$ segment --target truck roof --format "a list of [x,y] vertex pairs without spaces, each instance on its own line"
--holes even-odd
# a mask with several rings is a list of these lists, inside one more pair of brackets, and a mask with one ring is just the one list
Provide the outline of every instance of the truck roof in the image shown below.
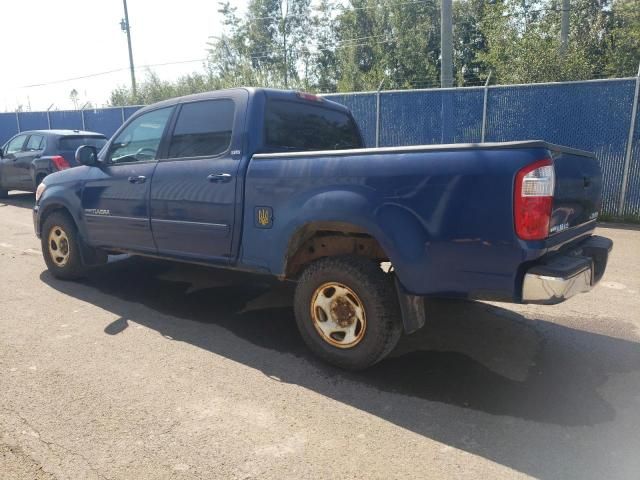
[[[268,88],[246,87],[233,88],[217,90],[178,97],[158,102],[147,106],[137,111],[136,114],[146,111],[154,109],[186,102],[210,99],[218,98],[225,93],[242,90],[248,92],[250,97],[260,94],[263,94],[270,98],[278,98],[284,100],[305,101],[298,96],[301,92],[294,90],[287,90]],[[326,98],[322,98],[322,105],[338,110],[349,112],[348,108],[341,104],[330,100]]]
[[20,134],[39,134],[51,136],[97,136],[101,137],[106,138],[103,134],[96,132],[80,130],[62,129],[39,129],[37,130],[31,130],[21,131]]

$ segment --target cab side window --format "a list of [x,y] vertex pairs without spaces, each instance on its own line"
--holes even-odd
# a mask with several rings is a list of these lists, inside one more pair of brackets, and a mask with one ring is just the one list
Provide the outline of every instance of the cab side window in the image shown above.
[[106,159],[108,163],[116,164],[140,162],[154,160],[158,157],[158,151],[164,131],[173,111],[174,106],[155,110],[141,115],[132,121],[115,139],[111,145]]
[[19,135],[13,139],[8,143],[5,151],[5,155],[18,153],[22,150],[24,143],[26,139],[26,135]]
[[219,99],[188,103],[182,105],[169,146],[168,158],[210,157],[219,155],[227,151],[230,145],[235,114],[235,105],[232,99]]
[[31,135],[27,143],[26,148],[27,151],[38,151],[43,149],[44,147],[44,137],[40,135]]

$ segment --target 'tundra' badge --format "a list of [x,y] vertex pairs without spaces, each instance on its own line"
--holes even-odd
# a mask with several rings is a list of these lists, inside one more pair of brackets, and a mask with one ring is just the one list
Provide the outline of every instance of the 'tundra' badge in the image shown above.
[[271,207],[265,206],[255,207],[254,223],[257,228],[271,228],[273,223],[273,211]]

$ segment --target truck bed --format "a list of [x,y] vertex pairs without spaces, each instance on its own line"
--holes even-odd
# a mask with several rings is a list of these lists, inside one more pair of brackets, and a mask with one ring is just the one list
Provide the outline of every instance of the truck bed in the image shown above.
[[[303,152],[255,154],[250,162],[245,183],[245,213],[260,205],[270,205],[278,228],[261,230],[243,239],[242,262],[278,275],[283,274],[283,256],[289,240],[300,226],[312,221],[343,222],[356,226],[376,238],[388,254],[403,287],[411,294],[520,301],[525,266],[545,255],[590,234],[595,227],[600,187],[595,157],[588,152],[535,140],[501,143],[436,145]],[[541,241],[522,241],[514,233],[513,190],[515,175],[523,166],[546,157],[552,157],[558,169],[557,186],[549,238]],[[594,178],[586,194],[580,188],[587,173]],[[252,227],[253,216],[245,214],[244,231]]]

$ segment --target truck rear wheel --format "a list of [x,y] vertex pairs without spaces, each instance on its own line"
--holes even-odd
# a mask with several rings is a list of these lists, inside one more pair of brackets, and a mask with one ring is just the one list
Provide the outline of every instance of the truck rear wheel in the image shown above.
[[79,238],[76,226],[72,219],[66,214],[62,212],[54,212],[46,218],[42,229],[41,242],[42,250],[45,262],[49,270],[54,277],[67,280],[79,278],[87,271],[82,261],[79,245]]
[[353,370],[364,369],[380,361],[394,349],[402,333],[400,310],[392,276],[383,272],[377,263],[366,258],[354,256],[325,257],[309,265],[302,274],[296,287],[294,305],[297,325],[305,342],[311,350],[326,361],[342,368]]

